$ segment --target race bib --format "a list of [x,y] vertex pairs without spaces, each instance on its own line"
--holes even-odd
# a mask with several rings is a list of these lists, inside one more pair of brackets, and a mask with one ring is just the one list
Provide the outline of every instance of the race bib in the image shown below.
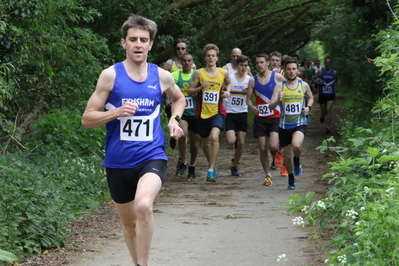
[[120,117],[120,140],[129,141],[153,141],[153,134],[154,118],[151,116],[133,116],[129,117]]
[[193,98],[191,97],[185,97],[186,103],[185,109],[193,109],[194,107]]
[[219,98],[219,92],[217,92],[205,91],[203,97],[203,102],[209,104],[218,104]]
[[324,94],[328,94],[332,93],[332,87],[327,85],[326,85],[322,87],[322,91]]
[[302,111],[301,104],[302,103],[296,102],[294,103],[286,103],[285,106],[285,114],[288,115],[300,115]]
[[262,105],[258,105],[258,108],[259,116],[270,116],[274,114],[274,112],[269,108],[269,104],[264,104]]
[[243,97],[232,96],[230,100],[230,104],[234,106],[244,106],[244,104],[245,98]]

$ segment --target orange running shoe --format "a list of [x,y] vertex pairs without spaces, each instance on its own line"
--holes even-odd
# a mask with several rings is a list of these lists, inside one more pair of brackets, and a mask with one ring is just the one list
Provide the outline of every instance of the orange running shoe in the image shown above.
[[283,164],[283,161],[284,153],[279,153],[276,155],[275,164],[277,167],[281,168]]
[[282,164],[281,171],[280,172],[281,176],[285,177],[288,176],[288,173],[285,166],[283,165]]

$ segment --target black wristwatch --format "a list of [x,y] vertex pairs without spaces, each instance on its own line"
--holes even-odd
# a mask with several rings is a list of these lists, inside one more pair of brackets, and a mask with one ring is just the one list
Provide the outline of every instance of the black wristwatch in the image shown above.
[[179,123],[181,123],[181,119],[180,116],[176,115],[173,116],[172,115],[170,119],[174,119],[172,118],[177,119],[175,120]]
[[310,106],[305,106],[310,109],[308,110],[311,111],[312,109],[312,107]]

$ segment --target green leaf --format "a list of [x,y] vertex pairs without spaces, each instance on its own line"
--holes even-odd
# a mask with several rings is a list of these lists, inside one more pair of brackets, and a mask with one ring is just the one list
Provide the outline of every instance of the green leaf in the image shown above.
[[17,261],[20,259],[17,256],[10,252],[6,251],[0,249],[0,261]]

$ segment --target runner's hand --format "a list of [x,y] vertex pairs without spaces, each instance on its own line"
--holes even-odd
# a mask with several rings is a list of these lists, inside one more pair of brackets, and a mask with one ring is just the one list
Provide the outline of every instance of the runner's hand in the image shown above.
[[136,112],[137,108],[138,110],[139,108],[137,103],[128,102],[125,102],[120,108],[119,106],[120,113],[119,117],[128,117],[133,116]]

